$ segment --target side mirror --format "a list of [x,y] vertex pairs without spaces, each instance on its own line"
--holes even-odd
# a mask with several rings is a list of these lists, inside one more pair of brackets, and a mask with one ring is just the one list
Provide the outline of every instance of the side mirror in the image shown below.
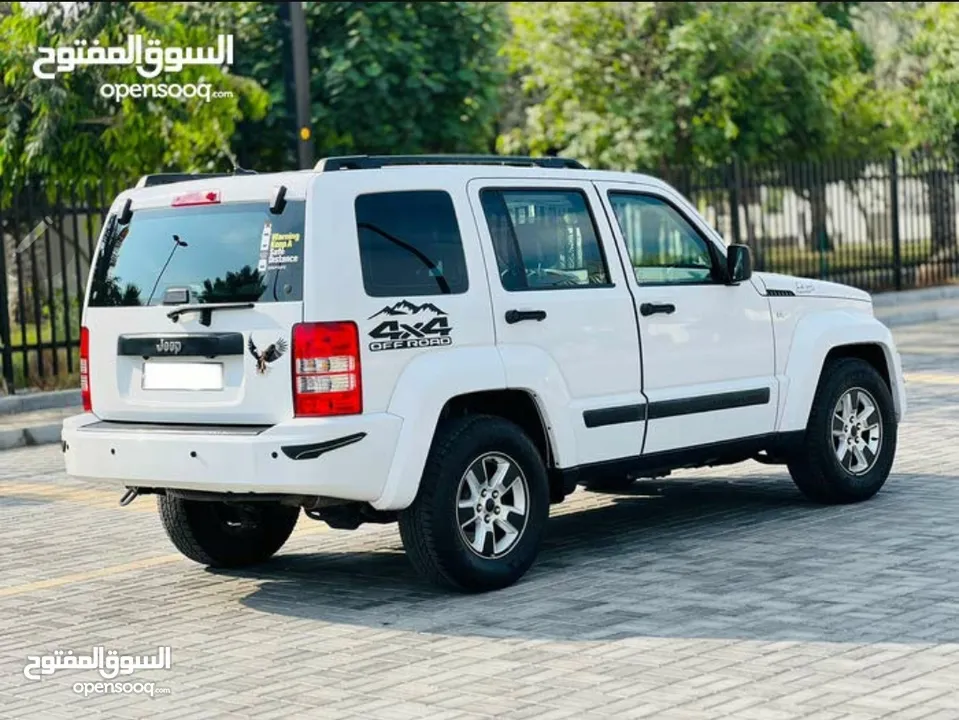
[[733,244],[727,247],[727,282],[730,284],[737,284],[747,280],[751,277],[752,271],[751,253],[748,246],[739,244]]

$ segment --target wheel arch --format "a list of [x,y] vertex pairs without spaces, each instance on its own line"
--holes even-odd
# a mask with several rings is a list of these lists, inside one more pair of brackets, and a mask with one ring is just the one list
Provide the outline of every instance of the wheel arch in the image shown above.
[[[461,348],[450,352],[423,354],[408,365],[400,377],[390,402],[388,412],[402,418],[403,422],[389,474],[380,497],[371,503],[376,510],[402,510],[415,500],[425,464],[439,425],[444,417],[471,412],[499,416],[516,423],[528,434],[541,454],[548,469],[560,464],[560,451],[564,460],[572,456],[572,429],[565,427],[552,408],[546,406],[545,398],[535,388],[509,387],[504,362],[496,346]],[[549,471],[551,487],[559,474]]]
[[526,389],[507,388],[498,390],[491,390],[468,393],[452,398],[445,404],[439,420],[470,414],[482,414],[496,416],[512,422],[519,426],[535,445],[547,470],[550,486],[551,502],[561,502],[570,489],[564,485],[563,474],[556,471],[556,440],[546,419],[545,411],[539,404],[534,393]]
[[833,347],[827,354],[824,360],[824,367],[834,360],[845,358],[855,358],[865,361],[878,372],[892,393],[893,388],[889,363],[882,345],[873,342],[871,343],[855,343]]
[[889,387],[897,420],[901,420],[905,412],[906,404],[900,359],[889,329],[871,316],[844,311],[810,314],[797,325],[786,366],[787,390],[778,425],[779,432],[805,430],[815,394],[824,370],[830,361],[845,357],[859,358],[874,367]]

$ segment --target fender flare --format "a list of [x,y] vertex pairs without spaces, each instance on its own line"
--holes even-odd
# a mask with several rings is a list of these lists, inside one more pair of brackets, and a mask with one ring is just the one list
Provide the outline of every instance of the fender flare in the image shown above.
[[872,316],[841,310],[812,313],[801,319],[795,329],[785,369],[786,392],[777,427],[780,432],[805,431],[813,401],[828,354],[836,348],[855,345],[875,345],[882,350],[889,379],[897,419],[901,419],[905,411],[905,394],[900,360],[890,330]]
[[575,462],[575,438],[563,407],[569,403],[569,394],[555,361],[539,348],[479,346],[422,354],[411,361],[399,377],[387,411],[403,419],[392,464],[382,492],[371,504],[377,510],[402,510],[414,501],[443,407],[450,399],[470,393],[494,390],[524,390],[532,396],[549,435],[554,464],[565,466]]

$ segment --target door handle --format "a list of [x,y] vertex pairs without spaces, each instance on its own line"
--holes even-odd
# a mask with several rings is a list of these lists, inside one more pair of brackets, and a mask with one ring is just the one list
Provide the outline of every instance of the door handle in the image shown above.
[[672,314],[675,310],[675,305],[668,303],[663,304],[649,303],[642,303],[640,306],[640,311],[643,316],[648,316],[659,313]]
[[538,310],[523,311],[512,309],[505,312],[505,319],[508,324],[514,324],[526,320],[530,320],[541,321],[545,319],[547,315],[546,311]]

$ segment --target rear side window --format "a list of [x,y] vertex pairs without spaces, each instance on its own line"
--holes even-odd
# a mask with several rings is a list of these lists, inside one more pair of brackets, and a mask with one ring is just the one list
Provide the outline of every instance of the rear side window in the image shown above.
[[603,254],[586,197],[579,190],[516,190],[484,189],[481,193],[481,201],[489,227],[503,287],[508,291],[545,290],[608,285],[609,279]]
[[[115,215],[108,218],[91,280],[89,305],[94,307],[162,305],[167,289],[189,289],[189,303],[258,302],[298,301],[302,299],[302,265],[305,201],[289,201],[281,215],[270,214],[267,202],[226,204],[213,206],[135,210],[129,224],[121,225]],[[177,292],[180,303],[185,293]]]
[[377,297],[421,296],[465,293],[468,288],[468,279],[461,237],[451,197],[444,191],[399,191],[361,195],[356,199],[355,207],[363,280],[367,295]]

